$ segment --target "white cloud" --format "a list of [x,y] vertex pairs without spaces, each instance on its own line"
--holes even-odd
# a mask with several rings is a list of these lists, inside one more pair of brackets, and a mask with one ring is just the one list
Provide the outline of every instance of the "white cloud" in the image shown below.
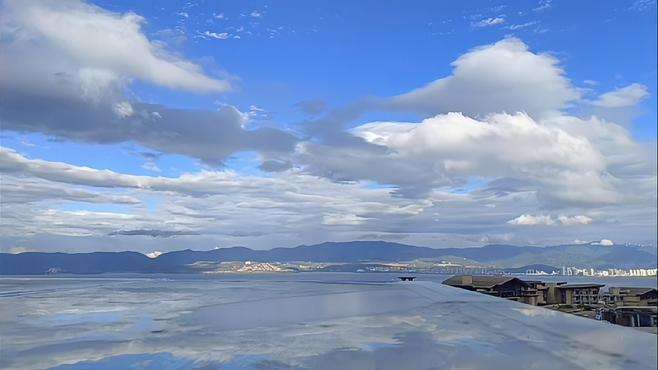
[[[167,242],[169,236],[184,237],[206,246],[258,243],[267,246],[317,241],[358,239],[365,235],[380,235],[428,245],[471,245],[481,240],[513,242],[565,241],[580,238],[599,239],[600,235],[655,236],[656,188],[655,144],[638,144],[624,127],[598,118],[583,119],[565,115],[562,110],[581,96],[571,84],[553,56],[531,52],[519,39],[507,39],[469,51],[455,61],[453,74],[412,92],[356,109],[328,115],[310,123],[306,140],[272,127],[258,126],[259,120],[269,120],[270,113],[254,105],[245,113],[232,106],[223,106],[218,112],[176,109],[133,101],[122,92],[132,79],[144,78],[87,58],[83,61],[63,44],[38,39],[54,62],[46,69],[27,60],[24,69],[44,78],[39,84],[12,83],[21,89],[1,89],[3,128],[93,143],[134,142],[159,154],[178,153],[218,166],[235,152],[255,151],[268,175],[248,175],[227,170],[204,170],[175,177],[140,176],[26,157],[10,149],[0,149],[0,171],[3,177],[1,241],[40,234],[50,243],[49,235],[82,235],[118,246],[125,245],[125,238],[159,238],[162,244],[139,245],[147,251],[180,246]],[[344,132],[359,113],[372,107],[417,112],[431,116],[419,122],[370,122]],[[558,234],[548,228],[516,227],[509,234],[510,225],[542,225],[565,226]],[[121,212],[98,212],[106,203],[120,206]],[[90,7],[114,20],[126,17],[107,13]],[[72,239],[58,239],[65,246]]]
[[229,39],[231,35],[229,33],[225,32],[218,33],[209,31],[204,32],[200,34],[206,38],[209,38],[223,40]]
[[643,84],[633,83],[633,84],[602,94],[596,101],[592,102],[593,105],[608,108],[620,108],[633,106],[645,99],[650,95],[647,87]]
[[230,86],[228,80],[209,77],[195,64],[164,48],[163,43],[150,41],[140,29],[145,20],[133,13],[118,14],[78,1],[8,1],[0,3],[0,41],[2,48],[0,55],[0,112],[3,129],[21,132],[35,132],[60,139],[101,144],[132,142],[163,153],[180,154],[200,159],[207,164],[222,165],[228,156],[241,151],[255,151],[269,158],[292,150],[297,137],[274,127],[258,127],[248,130],[243,127],[247,117],[234,106],[225,106],[217,111],[178,109],[136,101],[130,90],[131,82],[138,80],[170,88],[213,93],[225,92]]
[[[25,132],[38,132],[49,136],[83,142],[105,144],[109,143],[134,142],[152,150],[169,154],[180,154],[199,159],[208,164],[221,165],[229,155],[243,151],[255,151],[273,159],[291,152],[298,138],[291,133],[272,127],[256,127],[248,129],[245,126],[250,117],[233,106],[226,105],[215,111],[177,109],[135,102],[106,106],[55,98],[49,99],[31,94],[24,95],[12,92],[4,95],[0,89],[0,101],[3,108],[0,113],[4,129]],[[23,109],[29,105],[31,109]]]
[[117,103],[114,107],[114,111],[118,116],[122,118],[126,118],[131,116],[135,113],[134,112],[132,105],[128,102],[126,101],[125,101]]
[[94,192],[74,184],[68,185],[62,185],[43,180],[29,175],[24,175],[14,176],[8,172],[1,170],[2,172],[2,185],[1,190],[2,200],[1,204],[10,208],[43,202],[54,201],[68,201],[82,203],[129,205],[139,205],[141,201],[133,196],[119,194],[105,193]]
[[552,7],[552,0],[540,0],[537,7],[533,8],[533,11],[541,11],[546,10]]
[[535,216],[528,214],[524,214],[516,218],[508,221],[509,224],[516,225],[527,226],[544,225],[548,226],[556,224],[555,223],[551,216],[547,215],[539,215]]
[[359,225],[365,222],[368,219],[352,214],[324,214],[322,223],[325,225]]
[[650,10],[654,11],[656,8],[656,0],[636,0],[629,8],[629,10],[634,11],[642,12],[645,11]]
[[78,1],[56,1],[8,0],[2,6],[3,17],[0,22],[3,52],[0,58],[3,74],[12,78],[3,78],[2,84],[17,88],[25,85],[42,84],[42,89],[53,89],[59,87],[52,81],[60,77],[76,83],[84,93],[97,98],[110,86],[122,86],[134,78],[169,88],[205,92],[223,92],[230,88],[230,82],[206,76],[198,65],[179,57],[165,49],[159,44],[150,41],[140,29],[145,19],[133,13],[118,14]]
[[510,30],[517,30],[522,29],[533,26],[539,24],[539,21],[531,21],[529,22],[528,22],[520,24],[514,24],[507,27]]
[[[225,196],[276,197],[280,201],[297,203],[301,207],[313,203],[323,204],[330,209],[337,203],[332,198],[349,198],[350,202],[345,202],[344,206],[349,206],[358,211],[360,200],[351,197],[356,191],[367,200],[371,195],[389,197],[391,189],[368,189],[362,184],[337,184],[328,180],[291,171],[284,172],[272,177],[260,177],[241,175],[231,171],[206,171],[184,174],[176,178],[132,175],[106,170],[101,170],[58,162],[53,162],[36,159],[29,159],[9,149],[0,148],[0,172],[5,175],[46,180],[51,182],[98,188],[119,189],[135,189],[152,192],[160,192],[201,198],[200,206],[206,202],[206,197],[219,195]],[[404,204],[404,207],[378,208],[375,202],[365,201],[366,208],[362,213],[368,213],[376,210],[404,214],[416,214],[423,208],[405,207],[416,202],[401,199],[392,203]],[[350,212],[337,212],[323,212],[327,220],[367,220],[367,217],[358,216]],[[270,188],[271,193],[263,191]]]
[[[399,194],[412,197],[421,196],[439,187],[458,188],[472,180],[516,182],[512,189],[533,192],[544,207],[561,208],[576,205],[598,206],[608,204],[652,202],[655,198],[656,169],[655,144],[635,142],[629,131],[620,125],[595,117],[583,119],[554,110],[549,114],[541,114],[534,117],[521,114],[493,114],[484,112],[500,110],[500,104],[479,110],[480,120],[456,113],[443,114],[418,122],[373,122],[355,127],[349,132],[354,136],[330,130],[354,119],[354,110],[347,110],[316,120],[311,127],[317,127],[324,140],[298,143],[295,160],[307,171],[339,181],[366,180],[397,186]],[[488,92],[488,85],[479,86],[480,79],[474,79],[472,90],[463,94],[454,89],[453,96],[478,96],[477,92]],[[463,106],[472,107],[479,105],[481,99],[472,99]],[[456,72],[453,76],[440,80],[452,83],[452,79],[464,75]],[[489,68],[489,58],[480,59],[483,69]],[[399,100],[383,108],[401,108]],[[542,57],[528,52],[522,52],[531,59]],[[434,97],[442,97],[442,86]],[[528,90],[524,98],[537,92]],[[495,46],[488,46],[481,49],[488,51]],[[353,136],[363,138],[363,142],[356,140]],[[427,87],[419,89],[429,94]],[[427,104],[427,113],[432,112]]]
[[18,246],[20,247],[12,247],[7,250],[6,253],[16,254],[28,252],[34,252],[39,251],[34,249]]
[[578,225],[585,225],[590,224],[593,220],[589,217],[584,215],[566,216],[562,215],[558,217],[558,221],[563,225],[567,226]]
[[145,254],[145,255],[150,258],[156,258],[162,254],[164,252],[158,251],[154,251],[150,252]]
[[477,22],[472,23],[472,26],[478,28],[488,27],[498,25],[505,23],[505,18],[503,17],[489,17],[491,18],[486,18],[481,20]]
[[[127,238],[135,239],[135,248],[146,251],[175,249],[180,247],[180,238],[200,249],[221,245],[241,245],[266,247],[333,240],[353,240],[362,238],[405,239],[406,243],[436,246],[472,245],[481,241],[515,243],[562,243],[578,238],[593,240],[609,232],[623,237],[655,234],[655,207],[645,200],[638,205],[624,203],[592,209],[588,207],[591,217],[601,221],[584,228],[564,227],[557,233],[540,228],[518,227],[510,234],[507,221],[526,211],[525,224],[536,218],[555,225],[588,223],[577,207],[560,211],[557,216],[529,210],[537,209],[537,199],[520,182],[496,180],[482,189],[460,194],[437,189],[422,197],[398,197],[394,188],[375,186],[369,182],[336,182],[290,169],[263,176],[241,174],[230,171],[202,171],[177,177],[139,176],[36,159],[29,159],[9,149],[0,152],[1,193],[3,221],[0,225],[0,244],[9,246],[17,244],[51,249],[84,250],[91,243],[109,248],[124,248]],[[84,203],[106,203],[120,205],[100,212],[99,206],[87,207]]]
[[614,244],[615,243],[611,240],[607,239],[602,239],[598,242],[591,243],[595,245],[608,246],[613,246]]
[[435,81],[425,86],[393,98],[385,104],[390,108],[417,111],[429,115],[454,111],[474,116],[500,112],[526,112],[532,116],[545,116],[564,108],[580,98],[580,92],[573,87],[558,64],[558,60],[547,54],[538,54],[531,52],[526,44],[515,38],[508,38],[496,43],[476,48],[463,55],[451,64],[454,68],[452,75]]
[[509,224],[521,226],[531,226],[542,225],[546,226],[561,225],[565,226],[586,225],[591,223],[592,219],[588,216],[582,215],[567,216],[563,215],[558,216],[556,220],[552,215],[538,215],[534,216],[530,214],[523,214],[506,222]]
[[[454,112],[427,119],[419,123],[378,122],[363,125],[354,129],[353,133],[371,143],[387,148],[389,152],[376,163],[363,163],[369,167],[378,167],[380,177],[375,180],[385,183],[402,184],[415,179],[416,184],[422,184],[427,177],[431,183],[425,186],[458,184],[460,180],[474,176],[488,178],[510,177],[524,180],[537,185],[540,195],[571,202],[600,203],[613,203],[618,201],[614,188],[607,180],[605,172],[606,164],[605,157],[586,137],[573,134],[561,127],[536,121],[526,115],[495,114],[481,122]],[[391,169],[396,162],[407,167],[403,172]],[[373,171],[360,167],[354,171]],[[587,191],[577,190],[582,186],[587,186]]]

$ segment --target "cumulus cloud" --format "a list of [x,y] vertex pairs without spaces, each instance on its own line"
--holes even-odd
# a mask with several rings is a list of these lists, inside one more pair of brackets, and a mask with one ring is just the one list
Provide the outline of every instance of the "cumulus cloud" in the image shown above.
[[551,216],[543,215],[539,215],[535,216],[528,214],[524,214],[516,218],[508,221],[509,224],[516,225],[526,226],[545,225],[549,226],[555,224],[555,223]]
[[477,116],[500,112],[525,112],[533,116],[542,116],[554,113],[580,98],[581,94],[569,81],[556,58],[548,54],[539,54],[531,52],[527,45],[517,38],[507,38],[496,43],[476,48],[463,55],[452,63],[453,69],[452,75],[437,80],[425,86],[390,99],[386,104],[389,108],[415,111],[430,115],[454,111],[473,116]]
[[2,188],[0,193],[2,196],[2,205],[9,207],[16,207],[22,205],[44,202],[45,201],[67,201],[83,203],[102,204],[102,203],[122,205],[137,205],[142,202],[134,196],[117,194],[107,194],[90,191],[86,189],[75,186],[59,186],[50,182],[31,176],[15,176],[8,172],[0,170],[2,174]]
[[546,226],[561,225],[565,226],[584,225],[590,224],[593,220],[589,217],[584,215],[579,215],[569,216],[561,215],[556,218],[550,215],[538,215],[524,214],[508,221],[507,222],[508,224],[520,226],[531,226],[542,225]]
[[590,224],[593,220],[589,217],[584,215],[566,216],[562,215],[558,217],[558,221],[563,225],[567,226],[578,225],[585,225]]
[[116,104],[115,104],[114,108],[114,112],[121,118],[126,118],[131,116],[135,113],[134,112],[132,105],[128,102],[127,101],[123,101]]
[[[226,171],[203,171],[198,173],[186,174],[176,178],[143,176],[125,174],[107,170],[100,170],[92,168],[72,165],[60,162],[53,162],[36,159],[29,159],[9,149],[0,148],[0,172],[15,176],[34,177],[45,180],[83,186],[107,188],[126,188],[179,193],[194,196],[203,196],[215,194],[223,194],[232,189],[240,189],[234,180],[238,177],[234,172]],[[267,180],[263,179],[262,185],[266,185]]]
[[[91,143],[135,143],[160,155],[174,153],[199,159],[208,164],[221,165],[235,152],[256,151],[264,176],[214,168],[173,177],[136,175],[31,158],[10,149],[0,149],[0,171],[3,175],[1,241],[46,240],[50,246],[67,245],[80,236],[123,248],[126,238],[139,238],[144,250],[176,248],[175,239],[195,240],[201,248],[226,243],[268,246],[331,240],[351,240],[366,235],[381,235],[392,240],[402,235],[411,243],[430,245],[472,245],[486,240],[512,242],[586,239],[595,240],[606,234],[655,236],[656,168],[655,143],[638,143],[624,127],[597,117],[584,119],[564,114],[564,109],[580,98],[580,92],[572,86],[554,57],[531,51],[521,40],[511,38],[473,49],[454,61],[452,74],[429,85],[392,98],[370,98],[304,123],[305,137],[262,124],[272,115],[254,105],[246,113],[228,104],[215,111],[179,109],[128,99],[125,90],[135,78],[163,86],[202,92],[209,89],[151,79],[130,69],[83,58],[65,44],[35,33],[33,40],[53,63],[47,66],[27,60],[24,66],[38,81],[27,83],[28,72],[0,79],[0,117],[4,130],[42,133],[51,137]],[[417,112],[429,118],[412,122],[383,121],[353,124],[369,110]],[[116,15],[79,3],[25,3],[27,8],[79,6],[109,22],[136,15]],[[22,56],[32,49],[26,40],[2,37],[3,49]],[[326,110],[325,102],[308,100],[295,105],[305,115],[318,116]],[[172,63],[189,64],[151,41],[154,56]],[[542,228],[509,226],[532,225],[566,226],[558,233],[541,234]],[[17,57],[4,53],[0,57],[18,68]],[[153,166],[155,154],[143,156]],[[10,2],[9,6],[22,9],[22,3]],[[101,212],[106,202],[115,205]]]
[[[298,140],[296,136],[276,128],[264,127],[256,127],[250,130],[244,127],[248,117],[233,106],[223,106],[217,111],[174,109],[163,106],[135,102],[121,109],[121,115],[112,107],[90,105],[83,102],[40,99],[35,96],[26,96],[18,94],[4,95],[3,108],[0,115],[3,121],[3,128],[21,132],[36,132],[76,141],[106,144],[133,141],[147,148],[166,153],[181,154],[200,159],[209,164],[216,165],[222,164],[226,157],[236,152],[253,150],[264,154],[275,155],[291,151]],[[30,109],[25,108],[29,103]]]
[[297,139],[292,135],[276,128],[263,127],[245,128],[249,115],[228,104],[215,111],[176,109],[127,99],[125,91],[133,80],[140,80],[164,87],[202,92],[223,92],[230,86],[227,81],[209,77],[196,65],[164,49],[160,44],[149,41],[140,29],[143,19],[135,14],[117,14],[77,1],[7,1],[2,4],[3,17],[0,25],[2,52],[0,56],[0,115],[4,129],[22,132],[36,132],[63,139],[102,144],[134,141],[145,147],[165,153],[180,154],[200,159],[212,165],[221,165],[226,157],[236,152],[253,150],[267,156],[291,150]]
[[206,76],[198,65],[181,58],[150,41],[140,29],[145,19],[133,13],[118,14],[78,1],[4,1],[2,7],[3,16],[0,25],[3,40],[2,69],[5,83],[15,88],[27,84],[39,83],[40,78],[45,85],[54,82],[63,74],[67,74],[68,81],[78,84],[81,89],[96,94],[109,85],[124,82],[131,79],[138,79],[170,88],[206,92],[223,92],[231,87],[227,81]]
[[614,244],[615,243],[611,240],[607,239],[602,239],[600,240],[601,241],[590,243],[594,245],[609,246],[613,246]]
[[[351,132],[379,150],[366,147],[350,148],[332,153],[318,145],[306,144],[299,149],[300,156],[308,161],[307,169],[317,174],[330,174],[340,179],[364,179],[400,186],[402,191],[422,192],[437,186],[458,186],[471,177],[498,178],[514,178],[522,180],[531,185],[543,197],[571,202],[594,203],[613,203],[618,201],[614,188],[607,180],[605,156],[584,136],[575,135],[559,126],[539,122],[524,114],[498,114],[490,116],[484,121],[479,121],[456,112],[425,119],[419,123],[391,122],[375,122],[358,126]],[[578,186],[587,186],[587,190],[581,191]]]
[[[373,122],[360,125],[350,130],[351,135],[331,133],[326,142],[304,142],[297,145],[296,159],[307,171],[339,181],[368,180],[398,187],[399,194],[407,196],[424,196],[433,189],[444,187],[458,189],[473,180],[490,182],[489,188],[503,193],[518,192],[534,192],[544,207],[561,208],[574,205],[635,204],[655,200],[656,166],[655,143],[642,143],[635,141],[627,129],[615,123],[594,117],[587,119],[561,114],[538,119],[524,114],[490,114],[481,119],[471,118],[459,113],[441,114],[418,122]],[[335,121],[318,121],[327,127],[336,127]],[[507,182],[501,189],[501,180]]]
[[[3,150],[0,156],[0,170],[4,182],[0,190],[3,221],[0,225],[0,241],[3,245],[46,246],[51,249],[82,250],[94,246],[125,248],[126,238],[139,238],[135,248],[147,251],[179,249],[181,237],[201,249],[219,245],[244,245],[259,247],[338,240],[353,240],[365,235],[377,235],[392,241],[404,235],[408,243],[438,246],[472,245],[488,241],[504,241],[508,243],[522,243],[539,238],[536,227],[516,227],[511,233],[507,221],[537,206],[537,198],[522,181],[500,179],[481,189],[458,194],[448,188],[436,189],[422,197],[399,197],[394,187],[382,187],[366,181],[333,181],[292,169],[261,176],[241,174],[231,171],[203,171],[172,177],[133,175],[29,158],[10,150]],[[544,243],[557,243],[578,238],[597,239],[603,232],[621,235],[655,235],[655,207],[644,201],[637,205],[620,204],[594,208],[586,207],[597,223],[591,222],[587,228],[565,227],[559,232],[541,236]],[[584,223],[589,222],[576,207],[550,215],[555,225]],[[85,207],[84,202],[117,204],[106,211]]]
[[[15,179],[46,182],[53,187],[85,187],[90,194],[106,191],[116,192],[130,190],[133,196],[146,197],[152,202],[157,199],[160,211],[152,211],[137,205],[129,212],[68,211],[55,208],[12,206],[4,203],[2,231],[7,235],[45,233],[60,235],[89,235],[119,237],[151,236],[166,239],[173,236],[222,235],[233,238],[252,237],[285,233],[294,234],[339,226],[358,226],[370,231],[369,222],[393,222],[397,218],[405,219],[419,214],[432,203],[425,200],[408,200],[395,197],[390,189],[370,189],[364,184],[339,184],[328,180],[291,171],[281,172],[272,177],[243,176],[230,171],[204,171],[173,178],[131,175],[41,160],[29,159],[5,149],[0,157],[0,172]],[[1,190],[5,199],[4,186]]]
[[633,106],[645,99],[650,95],[647,87],[641,84],[633,83],[633,84],[602,94],[592,104],[596,106],[607,108],[620,108]]
[[[534,194],[544,207],[598,206],[623,202],[637,204],[655,199],[655,144],[637,143],[623,126],[595,117],[584,119],[564,114],[563,109],[580,98],[580,91],[572,86],[555,58],[547,54],[533,53],[521,40],[509,37],[497,43],[476,48],[459,57],[453,64],[453,74],[412,92],[387,99],[368,99],[310,122],[306,127],[315,140],[298,143],[293,161],[310,173],[339,181],[366,180],[397,187],[397,194],[412,197],[423,197],[438,188],[459,189],[474,180],[488,182],[487,193],[500,195],[526,192]],[[342,130],[368,109],[409,110],[434,116],[420,122],[373,122],[359,125],[346,132]],[[452,110],[464,113],[441,113]]]

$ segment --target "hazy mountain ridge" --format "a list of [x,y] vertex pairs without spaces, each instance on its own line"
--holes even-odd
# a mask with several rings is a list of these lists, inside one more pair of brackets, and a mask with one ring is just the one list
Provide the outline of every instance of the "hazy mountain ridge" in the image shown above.
[[352,242],[327,242],[315,245],[265,250],[254,250],[243,247],[220,248],[206,251],[183,250],[165,253],[153,259],[137,252],[54,253],[29,252],[16,254],[0,253],[0,275],[43,274],[49,271],[82,274],[118,272],[148,273],[161,272],[189,272],[188,265],[200,261],[234,261],[281,262],[306,261],[332,263],[384,262],[407,261],[423,258],[436,259],[455,257],[503,268],[509,268],[537,264],[556,266],[574,266],[604,268],[614,267],[621,268],[656,267],[655,248],[635,246],[566,245],[543,247],[503,245],[490,245],[468,248],[448,248],[436,249],[382,241],[356,241]]

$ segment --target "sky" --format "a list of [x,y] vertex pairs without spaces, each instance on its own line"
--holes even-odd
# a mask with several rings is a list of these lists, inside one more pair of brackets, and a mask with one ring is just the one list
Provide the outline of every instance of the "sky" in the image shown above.
[[614,1],[425,2],[189,1],[7,1],[0,2],[0,192],[1,198],[0,251],[138,251],[146,252],[238,246],[265,249],[329,241],[384,240],[433,247],[464,247],[496,243],[539,246],[583,242],[656,244],[656,24],[656,0]]

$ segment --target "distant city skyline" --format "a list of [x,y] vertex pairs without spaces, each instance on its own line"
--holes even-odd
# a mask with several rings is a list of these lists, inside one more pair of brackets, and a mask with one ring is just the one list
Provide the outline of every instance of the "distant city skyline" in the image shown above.
[[329,3],[249,1],[220,4],[208,1],[173,2],[8,0],[0,2],[0,193],[1,199],[0,252],[132,250],[147,253],[235,246],[263,249],[333,241],[382,240],[429,247],[463,247],[489,244],[536,245],[595,243],[602,247],[627,243],[656,245],[657,219],[656,2],[651,0],[603,2],[587,1],[481,1],[458,4],[443,2],[333,2]]

